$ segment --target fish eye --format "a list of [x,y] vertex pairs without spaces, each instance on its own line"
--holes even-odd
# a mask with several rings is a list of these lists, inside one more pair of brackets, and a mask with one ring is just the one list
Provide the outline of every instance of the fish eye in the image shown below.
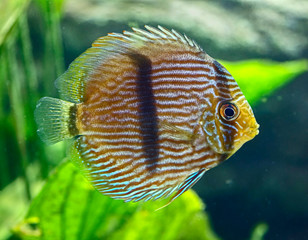
[[236,119],[238,117],[239,113],[239,111],[236,105],[228,102],[229,103],[223,103],[220,108],[220,114],[223,119],[227,121],[231,121]]

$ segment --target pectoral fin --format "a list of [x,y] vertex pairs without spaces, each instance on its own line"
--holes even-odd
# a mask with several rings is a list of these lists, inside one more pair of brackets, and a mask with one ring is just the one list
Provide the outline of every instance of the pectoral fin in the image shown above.
[[164,130],[165,132],[169,134],[171,138],[179,140],[187,141],[191,141],[195,139],[195,134],[186,130],[180,128],[172,124],[165,121],[160,121],[159,124],[160,129]]

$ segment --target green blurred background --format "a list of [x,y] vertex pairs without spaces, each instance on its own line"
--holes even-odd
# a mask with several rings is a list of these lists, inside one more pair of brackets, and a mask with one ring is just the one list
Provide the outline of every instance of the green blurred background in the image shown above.
[[[203,239],[265,239],[269,240],[292,239],[305,239],[308,235],[308,137],[308,82],[307,65],[308,51],[308,2],[303,0],[263,0],[255,1],[233,0],[189,1],[167,0],[132,1],[116,0],[112,1],[94,0],[89,1],[59,0],[0,0],[0,203],[0,239],[145,239]],[[252,141],[243,146],[230,160],[210,171],[193,187],[205,204],[191,191],[157,215],[154,211],[160,204],[127,204],[106,198],[87,188],[71,188],[80,194],[70,196],[68,192],[73,181],[78,186],[84,184],[73,167],[61,162],[65,155],[65,143],[47,146],[37,138],[33,114],[37,100],[43,96],[58,96],[53,83],[75,58],[88,48],[95,39],[110,32],[121,32],[133,26],[141,27],[145,24],[154,26],[161,25],[186,34],[200,44],[207,53],[222,62],[233,75],[253,107],[260,129],[260,134]],[[96,222],[91,225],[86,225],[87,214],[69,215],[80,206],[85,206],[83,211],[91,213]],[[102,209],[108,206],[108,213],[96,214],[94,203]],[[83,232],[75,230],[76,226],[91,230]],[[80,220],[77,224],[69,219]],[[50,210],[57,207],[56,213]],[[47,178],[47,184],[41,190]]]

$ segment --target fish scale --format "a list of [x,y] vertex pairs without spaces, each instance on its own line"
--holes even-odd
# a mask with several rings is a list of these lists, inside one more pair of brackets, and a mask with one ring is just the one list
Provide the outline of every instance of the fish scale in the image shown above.
[[[44,141],[51,143],[75,137],[72,149],[76,150],[78,156],[73,159],[84,171],[94,186],[105,195],[128,201],[150,200],[173,195],[170,201],[174,200],[197,182],[207,170],[228,158],[246,142],[258,134],[258,127],[251,108],[230,73],[221,65],[203,51],[201,47],[185,35],[160,27],[156,28],[145,26],[146,30],[133,28],[133,32],[124,31],[123,34],[112,33],[95,41],[90,48],[73,62],[65,73],[55,82],[63,100],[45,97],[40,100],[35,113],[39,134]],[[61,123],[56,126],[52,126],[53,122]],[[56,115],[52,109],[57,108]]]

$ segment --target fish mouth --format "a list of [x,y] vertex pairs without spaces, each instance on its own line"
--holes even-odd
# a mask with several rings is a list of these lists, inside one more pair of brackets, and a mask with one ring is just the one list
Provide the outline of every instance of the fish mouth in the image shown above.
[[259,129],[260,125],[256,123],[254,125],[250,127],[248,131],[247,131],[245,135],[246,135],[243,139],[244,143],[245,142],[252,140],[255,136],[259,134]]
[[259,129],[260,125],[257,123],[255,123],[253,127],[250,127],[250,130],[249,135],[253,136],[252,137],[252,138],[259,134]]

